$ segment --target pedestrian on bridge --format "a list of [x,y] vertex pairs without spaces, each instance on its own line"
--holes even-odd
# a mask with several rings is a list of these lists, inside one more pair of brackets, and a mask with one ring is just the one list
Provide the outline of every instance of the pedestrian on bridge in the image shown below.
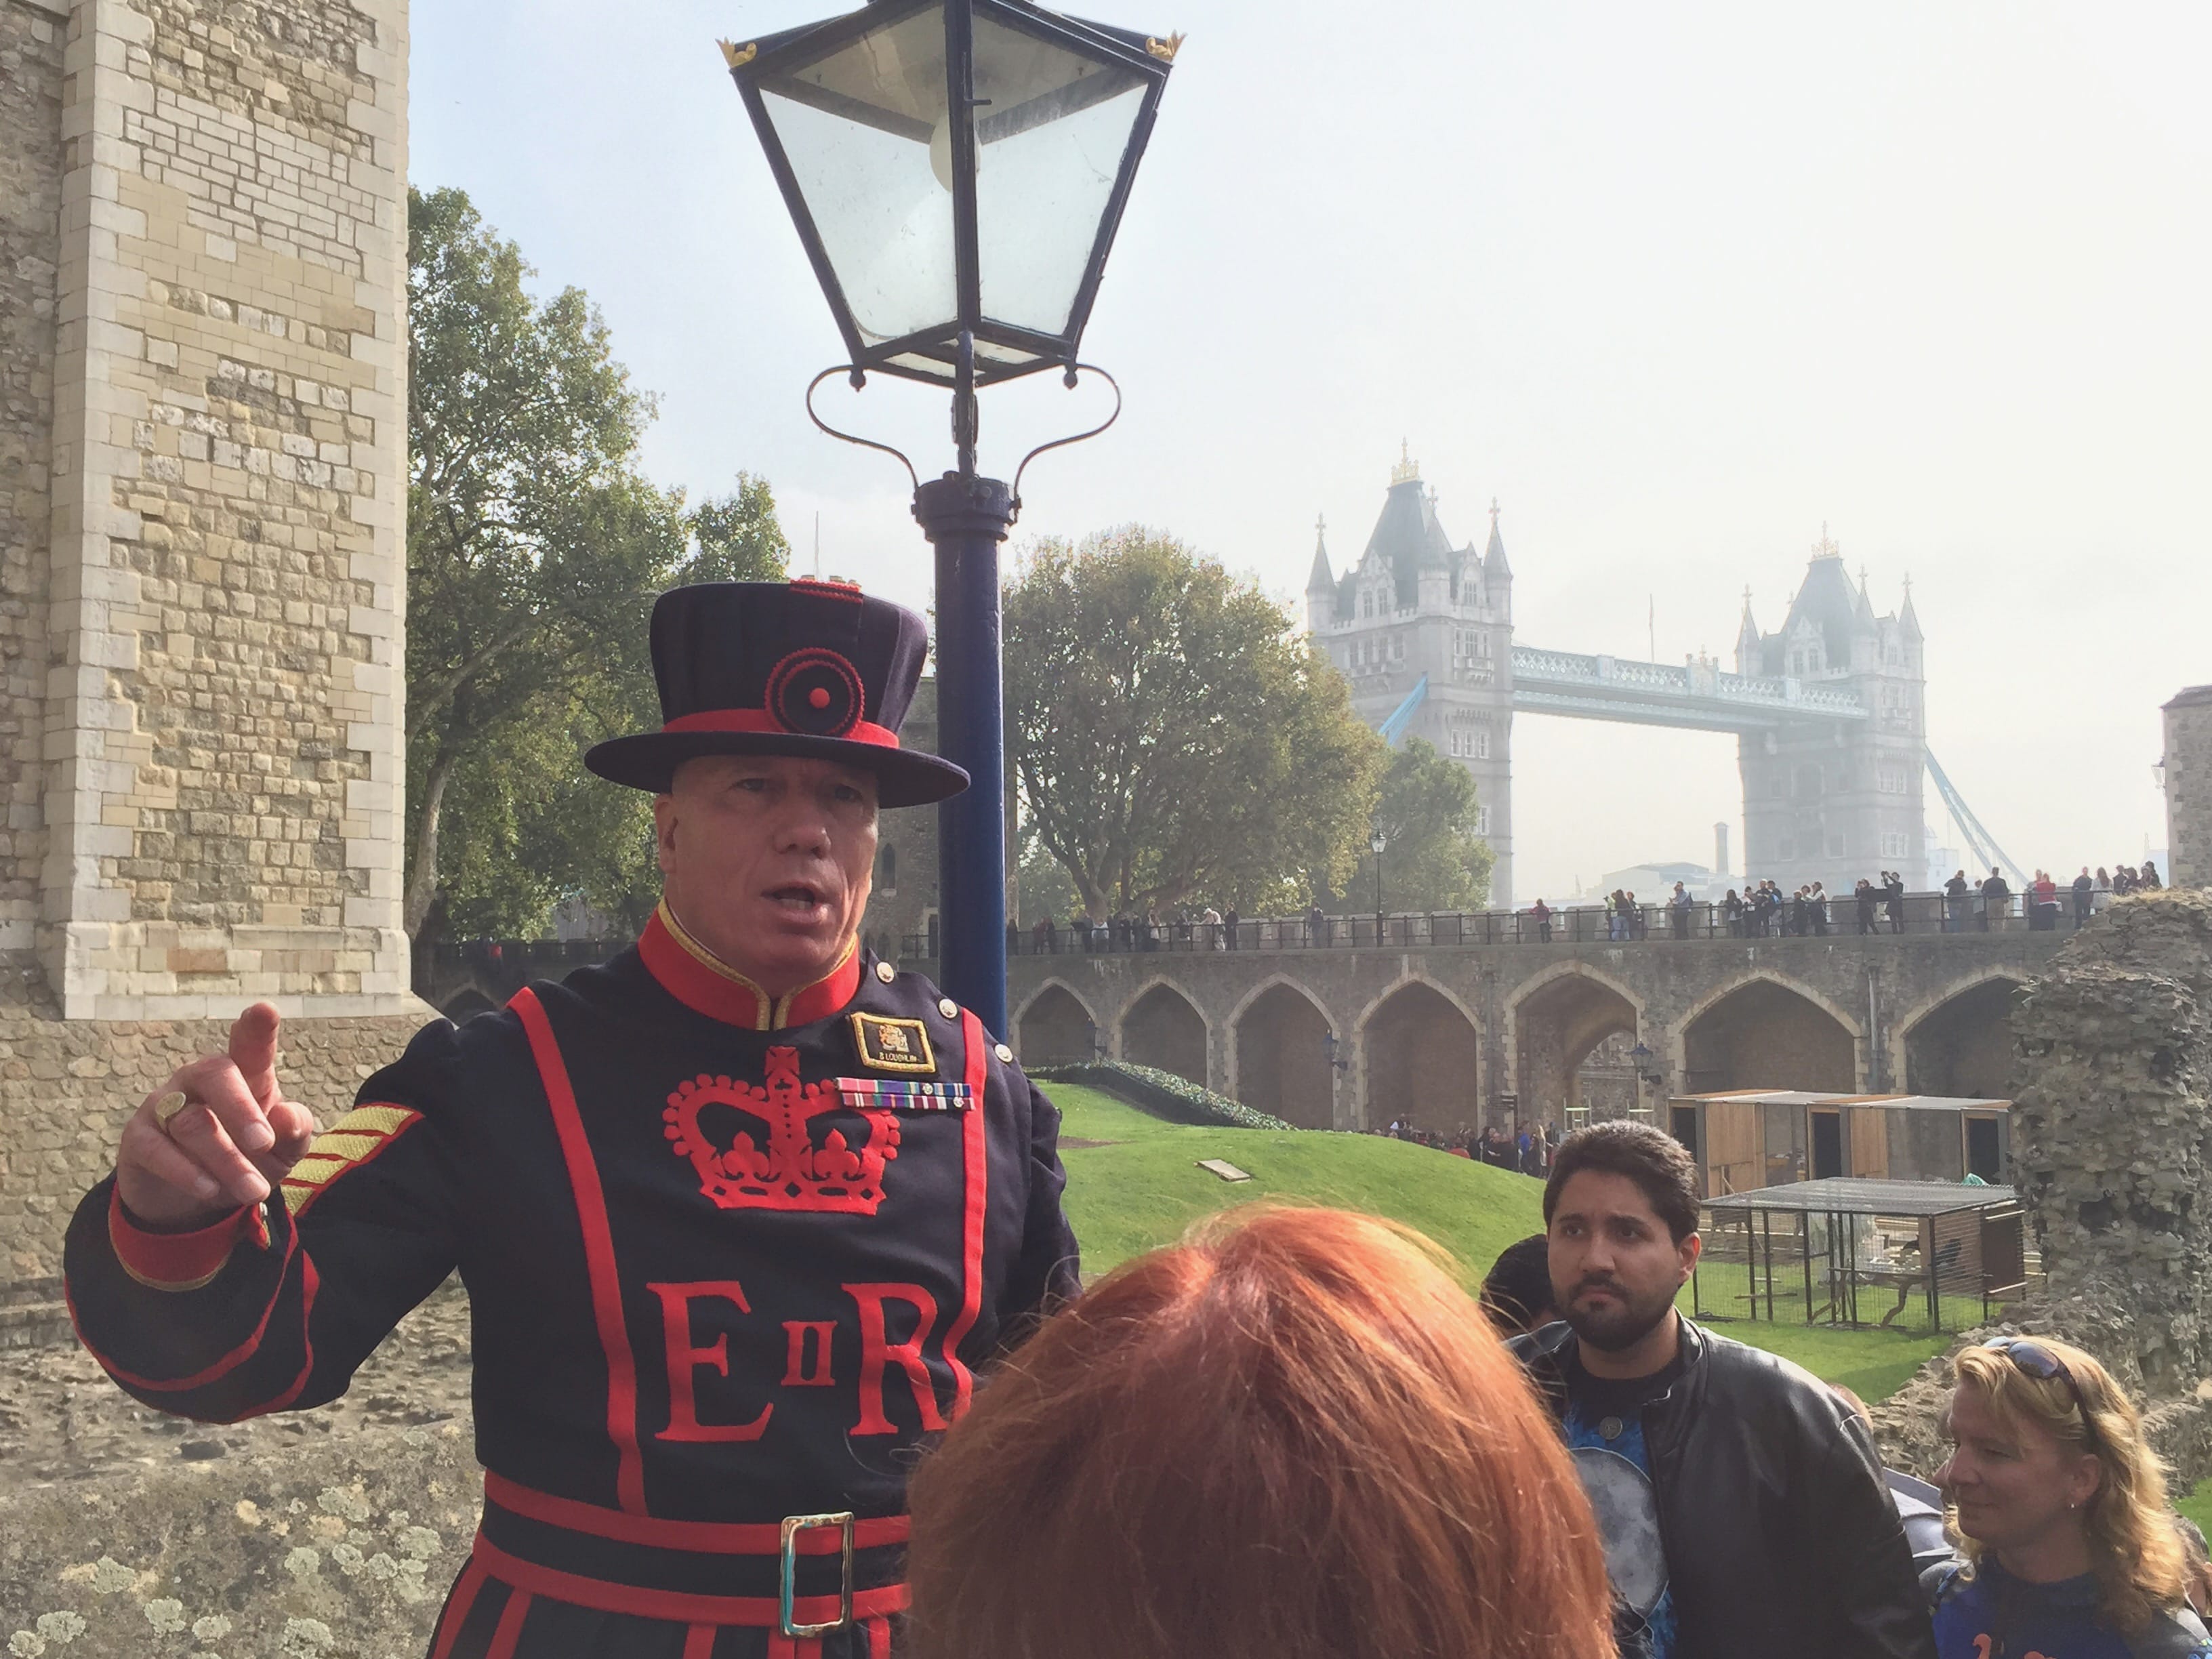
[[1867,878],[1860,878],[1857,882],[1855,893],[1857,917],[1856,933],[1860,935],[1871,935],[1875,931],[1875,915],[1880,896],[1873,883]]
[[1965,931],[1972,889],[1962,868],[1944,884],[1944,912],[1943,932],[1954,933]]

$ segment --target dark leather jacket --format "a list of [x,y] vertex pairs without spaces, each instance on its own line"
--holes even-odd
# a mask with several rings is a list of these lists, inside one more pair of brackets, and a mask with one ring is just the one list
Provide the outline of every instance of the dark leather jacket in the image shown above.
[[[1929,1609],[1867,1430],[1821,1382],[1790,1362],[1708,1332],[1682,1320],[1683,1372],[1668,1394],[1644,1407],[1644,1426],[1679,1629],[1674,1659],[1936,1659]],[[1514,1340],[1510,1346],[1557,1418],[1566,1413],[1565,1358],[1576,1339],[1563,1322]]]

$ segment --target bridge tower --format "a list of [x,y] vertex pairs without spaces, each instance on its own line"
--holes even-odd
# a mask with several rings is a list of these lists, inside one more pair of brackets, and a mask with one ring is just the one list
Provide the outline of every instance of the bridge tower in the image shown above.
[[1895,614],[1876,617],[1863,575],[1855,582],[1825,529],[1780,630],[1763,635],[1753,619],[1747,592],[1735,653],[1739,673],[1847,691],[1872,715],[1856,721],[1807,720],[1739,738],[1744,799],[1744,872],[1750,881],[1771,878],[1787,891],[1817,879],[1838,896],[1881,870],[1897,870],[1916,890],[1923,884],[1927,855],[1923,781],[1926,766],[1923,640],[1906,581],[1904,602]]
[[1487,547],[1455,547],[1437,518],[1435,492],[1422,484],[1418,466],[1402,449],[1380,514],[1360,559],[1339,578],[1334,574],[1322,529],[1306,592],[1309,630],[1350,682],[1354,708],[1378,728],[1419,692],[1419,699],[1396,737],[1422,738],[1468,769],[1476,783],[1480,831],[1495,854],[1489,903],[1502,908],[1513,903],[1510,758],[1512,718],[1512,581],[1493,501]]

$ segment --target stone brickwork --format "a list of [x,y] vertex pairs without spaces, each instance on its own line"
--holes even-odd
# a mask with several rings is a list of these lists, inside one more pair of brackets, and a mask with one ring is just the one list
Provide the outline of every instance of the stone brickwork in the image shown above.
[[0,0],[0,953],[23,953],[32,946],[39,910],[39,875],[45,848],[41,812],[44,686],[47,672],[46,608],[54,392],[63,176],[62,116],[66,8],[58,0]]
[[2120,900],[2096,925],[2073,938],[2021,1001],[2016,1021],[2023,1085],[2014,1112],[2014,1150],[2019,1184],[2036,1220],[2051,1297],[2125,1317],[2100,1353],[2117,1348],[2154,1389],[2181,1389],[2212,1370],[2212,1205],[2203,1188],[2212,1162],[2212,892],[2171,890]]
[[0,943],[34,946],[48,985],[69,1019],[222,1018],[262,995],[291,1012],[368,1017],[411,1011],[400,929],[404,418],[404,0],[74,0],[61,66],[59,242],[46,612],[41,636],[44,844],[13,844]]
[[2175,886],[2212,887],[2212,684],[2186,689],[2164,707],[2164,777],[2166,802],[2170,866],[2166,877]]

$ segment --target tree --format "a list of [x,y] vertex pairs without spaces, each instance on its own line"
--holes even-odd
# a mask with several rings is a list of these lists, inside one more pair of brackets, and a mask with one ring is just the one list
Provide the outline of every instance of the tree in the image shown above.
[[[1382,904],[1390,912],[1479,909],[1487,900],[1494,854],[1477,832],[1477,788],[1469,773],[1421,739],[1411,738],[1392,757],[1382,779],[1374,824],[1387,838],[1382,858]],[[1368,913],[1376,906],[1376,859],[1363,841],[1358,871],[1328,907],[1340,914]]]
[[520,250],[486,228],[463,191],[410,192],[410,355],[408,654],[408,855],[404,923],[418,939],[444,926],[475,935],[532,932],[560,898],[578,895],[636,925],[656,884],[644,798],[592,781],[580,767],[582,750],[606,736],[649,727],[657,717],[645,626],[656,592],[684,580],[779,576],[787,556],[766,483],[740,473],[735,495],[685,512],[682,492],[658,489],[637,471],[636,447],[653,408],[612,356],[606,327],[581,292],[571,287],[541,304],[528,295]]
[[1200,899],[1253,913],[1299,903],[1346,880],[1367,834],[1385,750],[1352,711],[1344,680],[1304,641],[1286,613],[1249,581],[1239,580],[1171,538],[1135,526],[1070,543],[1048,539],[1036,545],[1003,599],[1007,735],[1029,835],[1063,868],[1092,921]]

